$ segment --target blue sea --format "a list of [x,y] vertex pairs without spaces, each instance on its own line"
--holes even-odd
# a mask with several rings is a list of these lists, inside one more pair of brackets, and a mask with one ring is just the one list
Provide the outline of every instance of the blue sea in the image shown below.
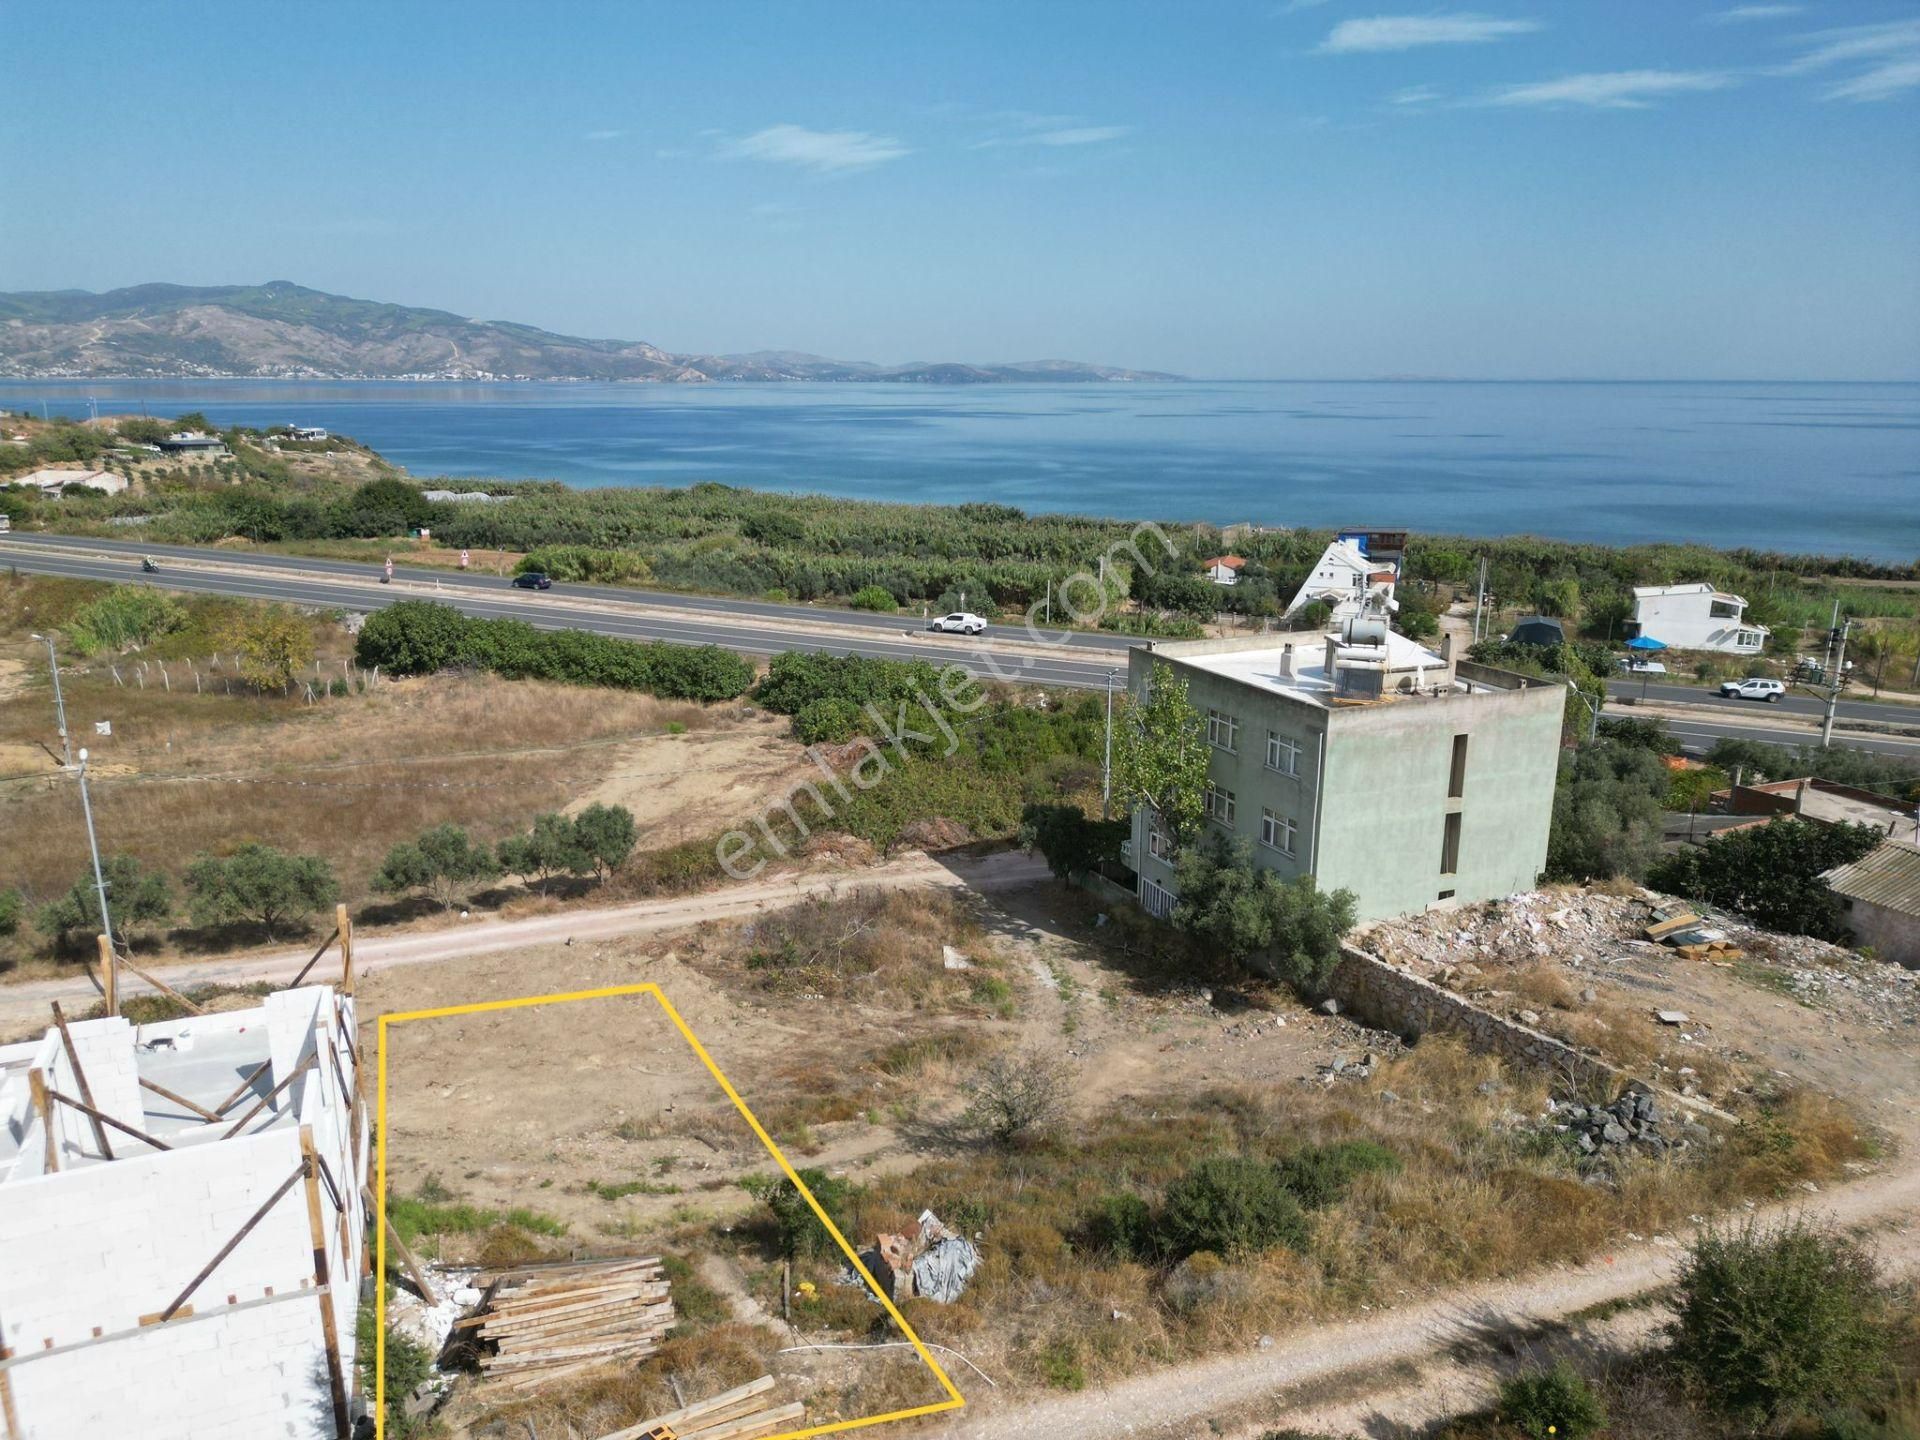
[[358,438],[420,477],[549,478],[580,486],[688,485],[700,481],[879,500],[1004,502],[1035,512],[1273,525],[1363,525],[1482,535],[1520,533],[1617,543],[1676,540],[1910,562],[1920,557],[1920,383],[1750,383],[1218,382],[937,387],[875,384],[641,385],[197,381],[96,383],[0,381],[0,407],[66,413],[203,410],[217,423],[320,425]]

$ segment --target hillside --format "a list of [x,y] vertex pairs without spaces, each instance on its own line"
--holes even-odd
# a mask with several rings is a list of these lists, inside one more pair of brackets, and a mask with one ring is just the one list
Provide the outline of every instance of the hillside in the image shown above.
[[278,281],[264,285],[196,287],[154,283],[106,292],[66,291],[0,293],[0,378],[210,378],[572,380],[696,383],[711,381],[887,381],[941,384],[1016,382],[1172,380],[1180,377],[1057,360],[985,365],[922,362],[893,368],[782,350],[733,355],[675,355],[645,342],[573,337],[515,323],[467,318],[443,311],[348,298]]

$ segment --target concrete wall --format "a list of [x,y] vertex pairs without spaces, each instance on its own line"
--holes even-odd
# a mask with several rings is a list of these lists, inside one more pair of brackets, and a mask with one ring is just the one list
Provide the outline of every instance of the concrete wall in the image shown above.
[[1840,900],[1845,922],[1853,932],[1856,944],[1871,948],[1879,959],[1899,964],[1910,969],[1920,969],[1920,916],[1856,898],[1841,896]]

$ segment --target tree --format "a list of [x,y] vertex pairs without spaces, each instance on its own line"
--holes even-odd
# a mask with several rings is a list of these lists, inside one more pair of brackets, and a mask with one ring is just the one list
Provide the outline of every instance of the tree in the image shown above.
[[215,427],[202,411],[185,412],[174,419],[173,426],[175,431],[211,433]]
[[291,855],[274,847],[249,842],[225,858],[204,853],[189,866],[184,876],[193,923],[204,926],[242,921],[258,925],[270,937],[336,902],[339,887],[329,863],[319,855]]
[[1152,807],[1169,838],[1179,850],[1196,834],[1204,818],[1204,795],[1209,773],[1210,749],[1206,742],[1205,721],[1187,698],[1187,681],[1163,663],[1153,666],[1145,699],[1129,706],[1115,735],[1114,781],[1121,803],[1130,808],[1143,804]]
[[1011,1146],[1050,1127],[1064,1115],[1071,1086],[1071,1072],[1063,1062],[1038,1051],[1021,1055],[1001,1054],[989,1060],[966,1088],[970,1099],[964,1118],[966,1124],[1001,1146]]
[[595,803],[580,811],[573,821],[576,842],[603,879],[607,879],[628,860],[637,842],[637,831],[633,815],[626,807]]
[[529,834],[502,840],[497,848],[498,859],[503,871],[533,880],[543,896],[549,881],[560,874],[587,875],[594,869],[594,859],[581,843],[574,821],[559,813],[537,815]]
[[1887,1297],[1869,1253],[1852,1238],[1822,1230],[1802,1219],[1794,1219],[1769,1232],[1749,1223],[1737,1232],[1710,1231],[1694,1241],[1677,1279],[1669,1354],[1676,1371],[1711,1399],[1717,1409],[1749,1425],[1845,1403],[1867,1394],[1888,1365],[1890,1334],[1886,1321]]
[[1785,816],[1756,827],[1724,833],[1698,848],[1673,853],[1656,866],[1647,879],[1653,887],[1737,912],[1764,928],[1844,943],[1851,937],[1839,901],[1820,877],[1827,870],[1856,861],[1875,849],[1884,837],[1874,827],[1852,824],[1827,825]]
[[449,910],[469,883],[492,878],[501,872],[497,861],[488,846],[475,844],[464,828],[448,823],[429,829],[416,840],[394,845],[372,882],[372,889],[381,894],[402,894],[410,890],[426,889]]
[[1553,880],[1587,880],[1624,876],[1641,879],[1656,857],[1661,839],[1663,806],[1669,783],[1666,767],[1656,753],[1634,742],[1603,737],[1562,756],[1555,791],[1545,876]]
[[311,627],[299,614],[276,606],[240,612],[222,634],[221,643],[237,651],[241,676],[250,684],[262,690],[285,690],[297,674],[313,662],[314,644]]
[[[125,938],[137,927],[170,919],[175,905],[170,884],[164,873],[144,871],[137,860],[124,854],[104,858],[100,871],[106,885],[110,913],[117,937]],[[94,875],[89,867],[73,884],[65,895],[41,908],[35,920],[40,931],[59,944],[76,934],[98,934],[103,930]]]
[[1131,826],[1124,820],[1092,820],[1078,805],[1033,803],[1024,808],[1020,832],[1021,843],[1042,853],[1055,877],[1064,880],[1119,859]]
[[431,674],[463,661],[473,622],[452,607],[421,600],[405,600],[377,611],[366,619],[356,640],[356,660],[364,668],[380,667],[395,675]]
[[1255,865],[1245,843],[1219,842],[1182,851],[1176,865],[1177,901],[1171,914],[1173,925],[1208,941],[1237,962],[1268,955],[1280,977],[1307,994],[1322,988],[1340,961],[1340,940],[1355,922],[1354,896],[1348,891],[1321,892],[1310,874],[1286,882],[1270,870]]

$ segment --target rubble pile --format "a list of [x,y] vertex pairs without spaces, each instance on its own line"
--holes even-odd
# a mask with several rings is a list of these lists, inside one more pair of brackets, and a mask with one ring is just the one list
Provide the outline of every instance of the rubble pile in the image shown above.
[[1570,1134],[1583,1154],[1592,1156],[1610,1147],[1638,1147],[1656,1153],[1685,1150],[1693,1143],[1707,1139],[1711,1134],[1704,1126],[1687,1119],[1676,1128],[1665,1125],[1654,1096],[1630,1088],[1606,1106],[1549,1102],[1549,1121],[1554,1129]]

